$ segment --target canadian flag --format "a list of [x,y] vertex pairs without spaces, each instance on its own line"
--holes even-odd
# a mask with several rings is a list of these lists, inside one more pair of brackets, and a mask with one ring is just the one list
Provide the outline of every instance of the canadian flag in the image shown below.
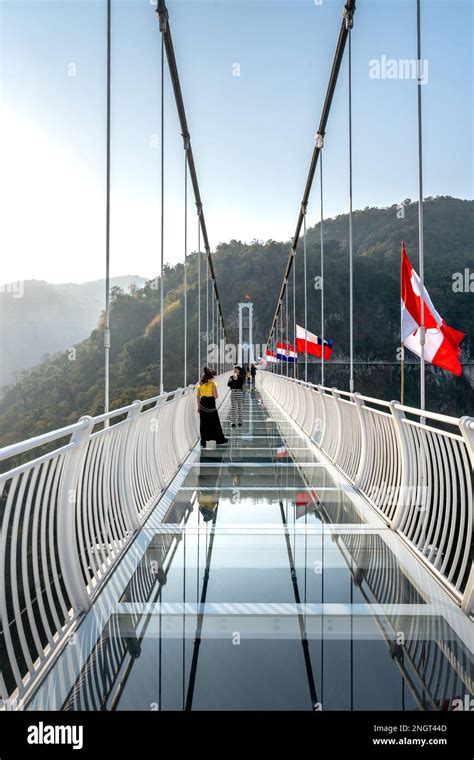
[[[423,289],[425,335],[425,348],[424,355],[426,361],[454,373],[459,376],[463,373],[460,362],[461,350],[459,346],[464,338],[465,334],[448,326],[434,307],[426,288]],[[413,268],[407,255],[404,242],[402,245],[401,278],[401,335],[402,343],[416,355],[421,356],[420,330],[421,320],[421,283],[418,275]]]

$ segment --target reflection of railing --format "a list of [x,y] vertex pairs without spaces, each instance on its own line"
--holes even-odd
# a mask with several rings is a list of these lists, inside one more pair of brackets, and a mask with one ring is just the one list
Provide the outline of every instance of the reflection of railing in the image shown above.
[[423,603],[423,599],[405,575],[400,570],[394,555],[385,542],[375,534],[341,532],[332,534],[347,562],[354,580],[368,602],[378,605],[386,611],[374,614],[374,619],[380,619],[380,629],[390,648],[390,652],[419,708],[423,710],[452,710],[466,691],[472,696],[473,690],[470,654],[444,619],[435,615],[397,614],[392,611],[399,605]]
[[[141,644],[152,616],[129,612],[126,627],[120,616],[112,614],[89,656],[67,697],[62,709],[69,711],[113,709],[124,687],[136,657],[140,654]],[[133,574],[120,600],[121,603],[153,603],[160,599],[161,590],[167,581],[167,574],[182,536],[182,527],[172,532],[164,532],[153,537],[140,563]],[[185,526],[192,509],[191,504],[180,504],[173,507],[173,523]]]
[[[0,475],[0,666],[0,706],[18,703],[46,663],[71,631],[79,616],[86,610],[135,533],[141,527],[164,490],[198,439],[199,422],[193,385],[95,417],[83,417],[74,425],[0,449],[0,462],[14,461],[12,469]],[[216,378],[222,401],[227,391],[227,375]]]
[[421,560],[425,562],[468,614],[474,614],[474,566],[472,560],[473,510],[474,418],[464,417],[460,419],[404,406],[396,402],[388,402],[314,385],[273,373],[261,371],[258,378],[262,386],[377,510],[391,527],[403,537]]

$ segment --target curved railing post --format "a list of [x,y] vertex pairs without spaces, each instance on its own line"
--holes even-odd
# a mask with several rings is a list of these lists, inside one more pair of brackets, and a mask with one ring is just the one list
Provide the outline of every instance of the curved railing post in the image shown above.
[[[463,437],[466,443],[466,447],[470,458],[471,466],[474,472],[474,417],[463,416],[459,421],[459,426]],[[474,561],[471,568],[463,595],[461,606],[464,611],[469,615],[474,615]],[[473,515],[471,510],[471,525],[466,528],[470,530],[472,535],[473,524],[472,526]]]
[[471,616],[474,615],[474,562],[471,566],[471,568],[467,583],[462,598],[461,607],[466,614]]
[[397,500],[397,504],[390,526],[392,530],[396,531],[400,525],[403,516],[409,504],[408,496],[410,489],[410,480],[411,466],[407,441],[405,431],[403,427],[403,420],[406,418],[404,412],[399,409],[396,401],[391,401],[389,406],[394,419],[396,434],[400,450],[401,472],[400,489]]
[[140,521],[132,486],[132,473],[136,442],[136,436],[138,421],[143,405],[141,401],[135,400],[132,404],[127,416],[128,431],[124,439],[121,455],[122,462],[121,473],[121,485],[124,495],[124,502],[131,529],[137,531],[140,527]]
[[365,473],[367,463],[368,445],[368,434],[366,417],[364,414],[364,409],[365,403],[360,393],[356,392],[352,394],[352,398],[356,406],[359,421],[361,436],[361,443],[359,464],[358,467],[354,482],[355,487],[359,488],[363,480]]
[[64,582],[70,602],[74,611],[78,613],[85,612],[90,606],[90,599],[83,578],[78,547],[76,524],[77,485],[84,454],[87,447],[94,424],[93,417],[85,416],[79,420],[84,423],[82,428],[74,433],[71,440],[73,448],[67,453],[58,496],[58,516],[57,520],[58,542],[58,554]]
[[[315,393],[318,393],[317,401],[319,409],[315,409],[315,415],[313,427],[310,437],[322,448],[321,444],[323,440],[326,428],[326,421],[327,417],[326,413],[326,409],[323,397],[323,386],[317,385]],[[318,438],[316,435],[317,431],[319,434]]]
[[337,433],[337,442],[336,447],[334,452],[333,461],[336,462],[340,451],[343,439],[342,422],[342,415],[340,405],[340,395],[337,388],[331,388],[331,392],[336,402],[335,404],[337,419],[338,428]]

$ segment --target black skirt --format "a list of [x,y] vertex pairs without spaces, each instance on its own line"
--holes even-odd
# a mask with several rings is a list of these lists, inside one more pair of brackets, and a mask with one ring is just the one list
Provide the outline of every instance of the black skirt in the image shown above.
[[202,442],[215,440],[217,444],[224,443],[226,439],[223,433],[214,397],[201,396],[200,399],[200,436]]

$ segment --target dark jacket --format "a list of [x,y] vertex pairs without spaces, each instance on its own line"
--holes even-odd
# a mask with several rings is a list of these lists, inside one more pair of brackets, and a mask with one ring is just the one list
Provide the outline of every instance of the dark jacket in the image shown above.
[[235,381],[232,375],[231,378],[230,378],[227,385],[232,389],[242,389],[244,384],[245,379],[241,372]]

